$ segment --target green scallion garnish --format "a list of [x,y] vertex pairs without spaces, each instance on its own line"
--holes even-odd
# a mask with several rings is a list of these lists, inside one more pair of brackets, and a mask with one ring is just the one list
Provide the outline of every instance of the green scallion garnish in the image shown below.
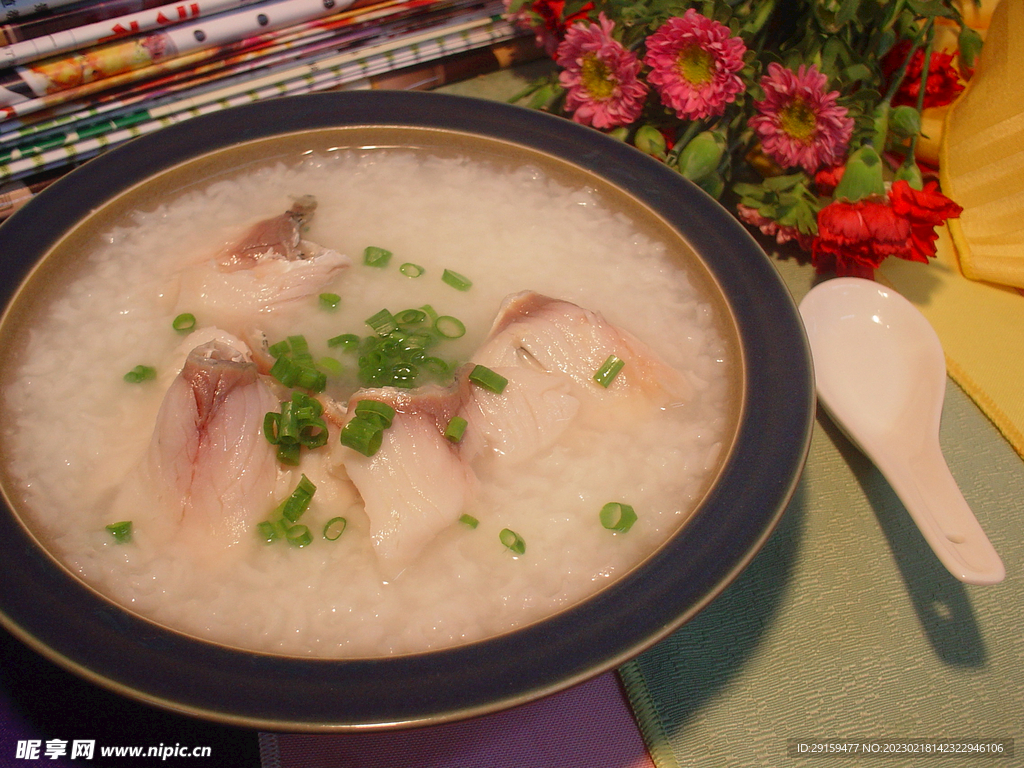
[[191,313],[183,313],[176,316],[172,322],[172,327],[175,331],[182,332],[187,332],[193,330],[196,324],[196,317]]
[[257,523],[256,529],[258,537],[267,543],[271,543],[284,535],[283,526],[278,525],[268,520]]
[[375,246],[369,246],[364,249],[364,265],[373,267],[382,268],[387,266],[392,255],[391,251]]
[[415,278],[424,274],[425,270],[422,266],[413,263],[407,262],[400,266],[399,271],[404,275],[411,278]]
[[621,359],[613,354],[608,357],[594,375],[593,379],[600,385],[607,388],[622,369],[626,363]]
[[466,277],[450,269],[444,269],[441,280],[453,288],[462,291],[467,291],[472,286],[472,282]]
[[517,555],[521,555],[525,553],[526,547],[524,540],[520,535],[509,529],[505,528],[500,531],[499,535],[499,539],[503,545]]
[[132,383],[140,383],[148,380],[155,379],[157,374],[156,369],[150,366],[142,365],[137,365],[132,370],[125,374],[123,378],[125,382]]
[[317,487],[302,473],[299,483],[291,495],[281,502],[275,511],[276,514],[292,523],[296,523],[308,508],[315,493]]
[[268,544],[282,538],[294,546],[303,547],[313,542],[308,526],[296,523],[308,508],[317,488],[303,473],[295,490],[276,507],[268,520],[262,521],[255,526],[257,536]]
[[299,524],[288,527],[286,534],[287,541],[290,545],[301,548],[309,545],[312,541],[312,536],[309,529],[306,525]]
[[603,506],[599,514],[600,520],[604,528],[614,531],[623,533],[629,530],[636,521],[637,516],[632,506],[619,502],[609,502]]
[[381,401],[369,399],[362,399],[357,402],[355,406],[355,413],[359,416],[366,416],[371,414],[380,419],[383,428],[390,427],[396,414],[396,410],[388,404]]
[[365,321],[380,337],[386,337],[399,328],[393,315],[385,308],[376,313]]
[[106,529],[118,543],[129,543],[132,539],[132,521],[122,521],[105,526]]
[[328,347],[341,347],[343,351],[348,351],[353,350],[359,346],[360,342],[359,336],[349,333],[333,337],[327,340]]
[[290,344],[287,340],[283,340],[268,347],[268,353],[275,358],[278,358],[291,352]]
[[437,317],[434,321],[433,327],[438,334],[447,339],[455,339],[460,338],[465,334],[466,330],[465,326],[461,321],[454,317],[445,315]]
[[328,431],[325,421],[321,418],[323,408],[319,401],[303,392],[293,391],[291,401],[281,401],[280,412],[269,412],[265,414],[263,425],[264,434],[267,440],[278,448],[277,457],[281,463],[294,466],[299,462],[301,448],[316,449],[327,443]]
[[467,514],[462,514],[459,519],[459,522],[473,529],[477,528],[479,524],[479,520],[471,515]]
[[469,378],[470,381],[488,390],[498,394],[503,392],[508,383],[507,379],[494,371],[482,365],[476,365],[470,373]]
[[451,442],[456,443],[461,442],[467,426],[467,422],[465,418],[458,416],[454,416],[448,423],[444,432],[444,437]]
[[326,373],[327,375],[336,377],[341,376],[344,372],[344,367],[342,363],[334,357],[327,356],[316,359],[316,367]]
[[335,310],[340,304],[341,298],[338,294],[332,293],[321,293],[319,296],[319,304],[322,309],[329,310]]
[[326,523],[323,529],[323,537],[329,541],[334,541],[341,537],[347,526],[347,520],[343,517],[339,516],[333,518]]
[[423,322],[427,316],[424,311],[417,309],[408,309],[400,312],[393,317],[399,326],[404,326],[417,325]]
[[376,415],[362,415],[356,414],[344,427],[341,432],[340,443],[368,457],[372,456],[378,451],[382,444],[384,428]]

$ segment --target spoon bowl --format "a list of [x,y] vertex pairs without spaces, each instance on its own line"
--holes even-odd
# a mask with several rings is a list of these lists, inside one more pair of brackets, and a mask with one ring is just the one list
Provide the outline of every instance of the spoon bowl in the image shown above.
[[923,315],[901,295],[872,281],[858,278],[838,278],[816,285],[799,305],[811,348],[818,400],[847,436],[875,463],[906,507],[940,561],[961,581],[972,584],[995,584],[1005,577],[1005,568],[962,495],[940,451],[939,432],[946,380],[945,358],[938,336]]

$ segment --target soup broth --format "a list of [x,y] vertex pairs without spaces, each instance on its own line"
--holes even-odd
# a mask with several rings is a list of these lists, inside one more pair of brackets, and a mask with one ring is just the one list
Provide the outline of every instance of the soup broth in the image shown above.
[[[708,488],[730,445],[736,422],[738,364],[723,307],[686,245],[654,227],[581,175],[575,182],[542,166],[454,150],[350,147],[279,159],[189,187],[103,224],[98,236],[85,239],[71,276],[38,293],[21,317],[4,387],[4,450],[12,500],[26,524],[65,567],[105,596],[154,622],[206,640],[277,655],[367,657],[419,652],[471,642],[535,622],[596,592],[643,561],[685,523]],[[333,426],[328,446],[305,453],[298,466],[277,465],[264,518],[307,477],[317,488],[302,518],[312,536],[306,547],[261,540],[254,528],[230,544],[165,533],[174,521],[159,521],[142,496],[126,503],[123,490],[141,470],[161,407],[188,351],[220,331],[273,344],[301,334],[328,377],[324,398],[343,408],[356,388],[354,356],[329,342],[343,334],[371,335],[366,320],[386,307],[392,313],[426,306],[465,325],[464,335],[445,341],[439,355],[453,364],[470,360],[486,341],[507,297],[527,290],[598,313],[611,325],[632,334],[687,381],[688,396],[641,420],[599,408],[569,424],[554,442],[513,463],[474,457],[463,515],[417,546],[417,554],[397,572],[382,566],[361,495],[344,474],[345,451]],[[351,259],[307,296],[242,313],[194,275],[259,222],[280,216],[306,194],[317,202],[302,238]],[[610,501],[635,509],[636,522],[624,533],[602,526],[600,511]],[[124,518],[133,522],[132,541],[119,542],[105,526]],[[393,255],[384,267],[363,262],[366,247],[384,248]],[[321,535],[327,522],[343,516],[345,528],[333,541]],[[186,311],[197,319],[191,336],[171,326]],[[141,365],[155,374],[134,384],[123,375]],[[472,282],[467,288],[441,279],[446,269]],[[505,545],[504,530],[518,534],[523,552]]]

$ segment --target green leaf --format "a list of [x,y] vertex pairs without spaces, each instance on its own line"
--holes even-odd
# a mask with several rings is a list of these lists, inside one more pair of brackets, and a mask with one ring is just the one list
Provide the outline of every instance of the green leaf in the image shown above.
[[860,8],[861,0],[844,0],[836,15],[834,23],[838,26],[844,26],[854,19],[857,15]]
[[976,59],[980,53],[983,45],[983,41],[979,33],[970,27],[962,27],[958,37],[959,52],[961,61],[964,67],[969,69],[973,69]]
[[867,81],[871,80],[873,76],[873,71],[866,65],[861,63],[857,63],[847,67],[843,72],[843,79],[848,82]]
[[958,18],[958,12],[947,3],[942,0],[907,0],[907,6],[915,13],[919,16],[932,18],[939,17],[954,19]]

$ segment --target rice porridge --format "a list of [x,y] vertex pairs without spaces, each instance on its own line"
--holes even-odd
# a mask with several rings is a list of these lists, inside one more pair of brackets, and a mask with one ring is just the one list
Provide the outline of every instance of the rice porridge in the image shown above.
[[[344,149],[271,162],[196,186],[116,223],[80,260],[82,268],[35,313],[4,389],[4,439],[15,503],[47,550],[94,589],[149,620],[205,640],[276,654],[329,657],[385,656],[459,645],[524,626],[583,599],[631,570],[686,522],[728,450],[736,422],[736,369],[720,309],[673,251],[593,189],[555,178],[539,166],[510,167],[484,157],[399,149]],[[422,341],[412,324],[441,330],[415,364],[436,366],[430,381],[366,380],[366,350],[385,339],[389,321]],[[315,402],[327,443],[303,447],[293,463],[281,462],[273,441],[293,391]],[[383,444],[375,451],[342,440],[358,416],[362,401],[390,406],[392,423],[368,431]],[[275,378],[279,359],[307,360],[321,381],[314,389]],[[284,522],[279,508],[302,484],[316,488],[297,519]],[[615,358],[623,363],[601,383],[589,374]],[[294,252],[272,265],[263,256],[274,249]],[[478,376],[482,371],[506,382],[504,391]],[[131,521],[123,542],[109,526]]]

